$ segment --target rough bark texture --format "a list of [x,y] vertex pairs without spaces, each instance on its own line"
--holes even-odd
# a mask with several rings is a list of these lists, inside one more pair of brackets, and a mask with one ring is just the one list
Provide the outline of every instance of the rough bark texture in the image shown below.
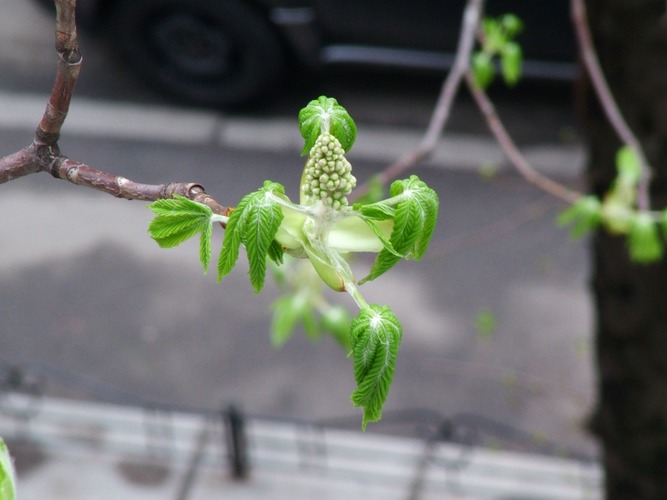
[[[651,266],[630,264],[623,239],[599,233],[593,241],[594,266],[592,283],[596,302],[596,350],[598,365],[598,404],[592,419],[592,428],[602,443],[606,480],[607,498],[616,500],[667,499],[667,261]],[[653,168],[652,206],[655,210],[667,207],[667,20],[664,0],[587,0],[590,21],[597,49],[612,90],[629,124],[639,139]],[[615,174],[614,159],[619,142],[589,94],[586,107],[591,157],[589,175],[591,190],[599,194],[604,193]]]

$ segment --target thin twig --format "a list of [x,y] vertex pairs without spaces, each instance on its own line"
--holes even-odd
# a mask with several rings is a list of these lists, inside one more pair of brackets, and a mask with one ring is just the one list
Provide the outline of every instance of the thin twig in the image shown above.
[[493,104],[486,93],[474,81],[472,74],[468,73],[466,79],[469,89],[497,142],[501,147],[514,167],[525,180],[546,192],[568,203],[573,203],[583,195],[547,177],[535,170],[518,148],[502,122]]
[[571,0],[571,15],[579,45],[579,49],[584,65],[605,115],[623,143],[632,149],[637,157],[641,166],[641,175],[638,190],[638,209],[643,210],[650,210],[650,196],[649,189],[651,170],[641,144],[625,120],[603,74],[594,46],[589,28],[584,0]]
[[37,130],[35,140],[36,144],[56,144],[59,134],[68,112],[70,103],[79,74],[82,60],[78,45],[75,14],[76,0],[55,0],[56,16],[55,48],[59,58],[56,72],[56,76],[49,101],[45,112]]
[[55,0],[56,10],[56,27],[55,46],[58,57],[55,80],[47,106],[36,131],[32,144],[15,153],[0,158],[0,184],[28,175],[39,172],[47,172],[56,178],[66,180],[77,185],[89,187],[124,199],[150,201],[180,195],[209,206],[217,215],[229,215],[230,208],[222,205],[205,192],[204,188],[198,183],[143,184],[97,169],[85,164],[72,160],[61,154],[58,144],[60,133],[68,113],[70,103],[79,74],[82,61],[77,38],[75,18],[76,0]]
[[[468,0],[464,11],[461,32],[459,38],[454,64],[443,83],[439,97],[426,131],[419,145],[384,170],[378,177],[378,181],[384,185],[418,163],[427,159],[433,152],[448,120],[455,97],[468,70],[472,51],[474,47],[476,33],[484,6],[484,0]],[[363,192],[364,186],[359,187]]]

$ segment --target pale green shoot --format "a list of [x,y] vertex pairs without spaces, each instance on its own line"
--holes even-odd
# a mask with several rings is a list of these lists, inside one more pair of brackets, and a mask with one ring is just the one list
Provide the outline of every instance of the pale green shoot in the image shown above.
[[436,224],[439,204],[437,194],[416,176],[393,182],[389,198],[370,204],[349,205],[347,197],[357,183],[346,155],[356,136],[356,126],[347,112],[336,100],[324,96],[310,102],[299,114],[300,130],[306,144],[304,151],[309,155],[301,176],[298,204],[286,197],[284,186],[267,180],[262,188],[243,197],[227,219],[214,215],[210,208],[180,197],[170,200],[161,200],[150,205],[156,216],[149,228],[150,235],[163,247],[175,246],[190,237],[200,233],[200,259],[204,268],[208,269],[213,221],[226,222],[226,231],[217,266],[219,280],[231,272],[237,262],[241,246],[246,249],[250,281],[256,293],[261,290],[265,281],[267,258],[280,265],[284,253],[296,258],[307,258],[321,280],[335,291],[347,291],[361,311],[352,324],[346,340],[340,330],[350,323],[349,315],[329,312],[318,298],[320,293],[309,282],[294,287],[292,295],[283,297],[276,303],[272,331],[273,344],[280,345],[285,342],[296,324],[302,324],[309,335],[316,337],[316,313],[322,313],[323,325],[333,330],[340,343],[352,351],[357,387],[352,396],[353,403],[364,408],[363,425],[379,419],[389,390],[402,334],[401,325],[387,306],[369,305],[361,293],[347,260],[348,254],[356,252],[373,252],[378,254],[369,274],[359,284],[379,277],[403,258],[419,260],[426,252]]

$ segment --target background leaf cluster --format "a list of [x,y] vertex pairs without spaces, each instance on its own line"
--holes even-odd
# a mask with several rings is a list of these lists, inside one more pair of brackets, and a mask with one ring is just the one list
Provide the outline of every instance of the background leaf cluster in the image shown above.
[[514,39],[523,31],[523,23],[515,14],[506,14],[497,18],[485,17],[482,23],[481,30],[481,48],[473,53],[471,67],[475,83],[480,88],[485,89],[494,81],[496,72],[495,61],[498,60],[500,64],[500,72],[506,85],[513,86],[520,80],[522,74],[523,54],[522,48]]

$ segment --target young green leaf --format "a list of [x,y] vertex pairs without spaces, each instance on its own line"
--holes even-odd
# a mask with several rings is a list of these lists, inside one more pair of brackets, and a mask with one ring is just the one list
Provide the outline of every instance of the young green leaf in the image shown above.
[[643,264],[648,264],[660,260],[664,252],[663,244],[660,238],[658,227],[650,214],[645,212],[637,212],[633,218],[627,240],[631,259],[636,262]]
[[268,250],[268,256],[275,264],[279,265],[283,264],[284,256],[284,250],[282,246],[278,241],[274,239],[271,243]]
[[379,202],[367,205],[356,204],[352,207],[366,217],[376,220],[384,220],[393,219],[395,216],[395,208],[383,202]]
[[223,245],[218,262],[218,281],[230,272],[236,263],[241,243],[245,246],[249,264],[249,271],[250,281],[255,291],[259,292],[263,286],[266,273],[266,260],[268,256],[277,257],[277,248],[273,242],[283,217],[281,208],[270,195],[275,194],[284,196],[284,188],[279,184],[267,180],[259,191],[246,195],[232,212],[228,221]]
[[317,100],[313,100],[299,112],[298,119],[300,132],[305,141],[302,155],[308,154],[320,134],[330,133],[338,140],[345,151],[349,151],[355,141],[357,131],[355,123],[344,107],[339,104],[336,99],[320,96]]
[[260,291],[264,283],[266,271],[266,260],[272,247],[272,243],[282,220],[282,212],[279,205],[265,200],[262,202],[254,203],[250,205],[245,218],[245,225],[242,237],[242,242],[245,246],[249,265],[249,274],[251,283],[256,292]]
[[482,51],[476,51],[473,55],[471,63],[471,68],[475,85],[481,89],[485,89],[493,82],[494,76],[494,71],[492,57],[488,54]]
[[271,331],[271,338],[272,344],[276,347],[282,346],[291,336],[298,322],[302,322],[305,331],[311,338],[316,339],[318,332],[313,302],[303,293],[298,293],[294,295],[285,295],[274,302],[273,307],[274,312],[272,320]]
[[641,176],[641,166],[639,158],[634,150],[628,146],[623,146],[617,151],[616,160],[616,164],[619,182],[620,182],[634,186],[638,183]]
[[174,198],[157,200],[148,206],[156,215],[149,225],[149,233],[161,248],[170,248],[178,245],[197,234],[201,233],[200,240],[200,260],[206,273],[208,269],[211,251],[210,244],[213,222],[213,212],[208,206],[195,202],[177,194]]
[[347,309],[341,306],[328,306],[322,313],[320,321],[320,328],[330,334],[346,352],[350,352],[351,348],[350,329],[352,318]]
[[243,227],[244,221],[243,221],[245,210],[252,198],[257,193],[252,193],[242,198],[238,205],[232,210],[225,230],[223,244],[218,261],[218,281],[221,281],[223,277],[230,273],[235,265],[239,254],[239,250],[242,240]]
[[591,195],[583,197],[559,214],[557,221],[558,225],[562,227],[573,224],[573,228],[570,235],[574,238],[578,238],[585,233],[594,229],[600,224],[601,218],[601,204],[597,197]]
[[384,203],[395,203],[394,226],[389,240],[393,251],[387,247],[380,251],[372,267],[368,276],[361,280],[360,284],[376,278],[387,271],[397,263],[400,259],[399,255],[418,260],[425,254],[436,224],[439,202],[437,194],[415,175],[406,180],[396,181],[390,187],[391,198]]
[[523,53],[520,45],[515,42],[507,42],[501,51],[501,66],[503,78],[506,85],[511,86],[515,85],[521,77],[522,73]]
[[518,35],[522,31],[524,26],[522,20],[517,16],[513,14],[504,14],[500,19],[500,24],[507,38],[511,39]]
[[350,331],[352,354],[354,362],[354,371],[357,388],[351,395],[351,400],[356,407],[363,407],[362,429],[365,430],[368,423],[380,420],[383,406],[386,400],[393,378],[397,356],[402,336],[402,328],[396,317],[387,306],[370,305],[360,311],[359,315],[353,320]]
[[6,445],[4,441],[0,437],[0,499],[5,500],[14,500],[16,497],[16,481],[13,463]]

